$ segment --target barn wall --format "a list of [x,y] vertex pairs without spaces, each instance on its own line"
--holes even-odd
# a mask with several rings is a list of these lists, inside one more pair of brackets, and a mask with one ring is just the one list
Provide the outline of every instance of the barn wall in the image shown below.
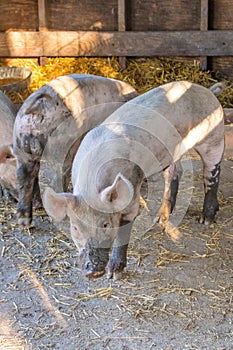
[[33,0],[22,0],[24,1],[10,0],[12,1],[0,0],[0,31],[4,32],[10,30],[38,30],[38,8],[37,1]]
[[[232,30],[232,44],[233,42],[233,0],[213,0],[209,2],[209,28],[215,30]],[[211,57],[209,60],[209,68],[214,71],[218,72],[222,76],[233,80],[233,56],[228,57]]]
[[192,0],[192,6],[190,6],[190,0],[151,0],[126,0],[126,7],[127,29],[135,31],[156,31],[167,30],[171,31],[178,30],[200,30],[200,12],[201,0]]
[[[99,1],[88,0],[82,1],[68,0],[70,1],[58,0],[52,0],[47,2],[48,24],[48,29],[53,30],[101,30],[110,31],[118,29],[117,12],[117,0]],[[61,22],[61,17],[64,19]]]
[[[58,55],[95,55],[156,56],[205,56],[202,58],[203,68],[207,63],[209,68],[233,80],[233,49],[231,44],[233,36],[233,0],[227,0],[127,0],[17,0],[0,0],[0,57],[33,57],[51,54]],[[120,18],[118,12],[119,5],[125,2],[125,8],[122,9]],[[209,35],[199,30],[217,31]],[[92,35],[91,32],[104,33],[99,36]],[[118,34],[118,30],[122,31],[122,27],[127,32]],[[209,45],[209,40],[213,40],[213,45]],[[86,37],[81,31],[87,32]],[[125,22],[122,16],[125,12]],[[141,33],[148,32],[148,36]],[[171,37],[165,33],[172,33]],[[132,32],[136,34],[131,37]]]

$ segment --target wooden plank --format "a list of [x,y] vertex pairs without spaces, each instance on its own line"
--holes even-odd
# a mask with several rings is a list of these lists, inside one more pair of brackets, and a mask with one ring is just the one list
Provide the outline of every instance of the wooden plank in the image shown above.
[[[125,9],[125,0],[118,0],[118,31],[121,32],[125,32],[126,28],[126,24]],[[122,70],[126,68],[126,57],[124,56],[120,56],[119,59],[119,63],[120,67]]]
[[15,31],[4,33],[0,33],[0,57],[16,57],[65,56],[166,56],[182,56],[186,57],[215,56],[233,56],[233,31],[216,31],[199,31],[155,32],[79,32],[50,31],[46,32]]
[[[209,4],[209,0],[201,0],[201,17],[200,30],[203,31],[207,31],[208,29],[208,14]],[[200,57],[200,66],[202,70],[207,70],[207,63],[208,59],[207,56],[203,57],[204,56]]]
[[118,0],[118,30],[122,32],[125,32],[126,31],[125,16],[125,0]]
[[47,25],[47,1],[45,0],[38,0],[38,11],[39,29],[41,31],[48,30]]
[[22,1],[14,0],[0,0],[0,33],[9,30],[34,30],[34,31],[38,29],[38,20],[37,5],[37,1],[33,0],[20,0]]
[[[38,0],[38,15],[39,27],[39,31],[46,31],[48,30],[47,25],[47,1],[45,0]],[[41,65],[45,65],[47,61],[47,57],[41,56],[39,59],[40,66]]]

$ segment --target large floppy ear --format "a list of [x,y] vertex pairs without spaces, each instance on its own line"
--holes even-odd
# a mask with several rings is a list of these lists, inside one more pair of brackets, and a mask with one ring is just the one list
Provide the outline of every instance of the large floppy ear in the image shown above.
[[69,193],[57,193],[51,188],[47,187],[44,192],[43,197],[43,204],[46,211],[48,215],[52,217],[55,221],[59,222],[63,220],[68,214],[68,208],[74,206],[76,201],[78,200],[76,198],[73,194]]
[[34,113],[32,114],[37,114],[41,112],[42,106],[44,102],[44,100],[52,100],[52,96],[47,93],[43,93],[36,95],[34,99],[28,104],[26,109],[24,111],[25,114],[29,114]]
[[132,183],[127,179],[120,173],[119,173],[112,184],[101,191],[100,196],[102,202],[108,204],[112,204],[115,210],[121,210],[125,208],[131,201],[133,197],[134,193],[134,191]]

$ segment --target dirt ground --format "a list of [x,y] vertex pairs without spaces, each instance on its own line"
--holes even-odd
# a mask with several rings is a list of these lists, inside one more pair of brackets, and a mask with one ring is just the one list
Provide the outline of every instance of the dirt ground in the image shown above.
[[[216,223],[207,228],[197,222],[201,210],[203,199],[203,188],[201,178],[201,161],[195,158],[192,162],[194,173],[194,178],[187,173],[180,191],[174,219],[181,218],[178,227],[182,237],[174,243],[158,226],[151,227],[152,218],[155,214],[156,203],[150,199],[146,201],[149,211],[144,207],[134,225],[128,255],[128,266],[121,281],[108,280],[105,276],[95,280],[89,280],[83,276],[80,268],[76,250],[68,234],[57,229],[43,211],[34,212],[34,227],[24,230],[15,224],[15,204],[0,202],[0,283],[1,287],[0,304],[0,349],[29,350],[54,349],[61,350],[147,350],[151,349],[168,350],[233,350],[233,220],[232,216],[233,196],[233,160],[224,160],[219,193],[220,207]],[[161,196],[161,189],[153,178],[157,201]]]

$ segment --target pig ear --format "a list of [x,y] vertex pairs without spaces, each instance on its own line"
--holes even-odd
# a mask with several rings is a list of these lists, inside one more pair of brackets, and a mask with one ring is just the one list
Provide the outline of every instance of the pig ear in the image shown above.
[[43,101],[43,99],[51,100],[52,98],[53,97],[46,93],[41,93],[36,96],[27,107],[24,112],[25,114],[38,113],[40,110],[41,112],[41,105]]
[[69,193],[57,193],[51,188],[47,187],[43,195],[43,204],[46,211],[48,215],[52,217],[55,221],[62,221],[68,214],[68,210],[69,206],[74,206],[76,201],[76,197],[73,194]]
[[6,159],[16,159],[16,158],[13,152],[13,145],[8,145],[7,148]]
[[101,202],[106,203],[113,204],[114,208],[118,210],[121,210],[125,208],[131,201],[133,197],[134,193],[134,191],[132,183],[121,174],[119,173],[116,177],[112,185],[109,186],[102,190],[100,194]]

